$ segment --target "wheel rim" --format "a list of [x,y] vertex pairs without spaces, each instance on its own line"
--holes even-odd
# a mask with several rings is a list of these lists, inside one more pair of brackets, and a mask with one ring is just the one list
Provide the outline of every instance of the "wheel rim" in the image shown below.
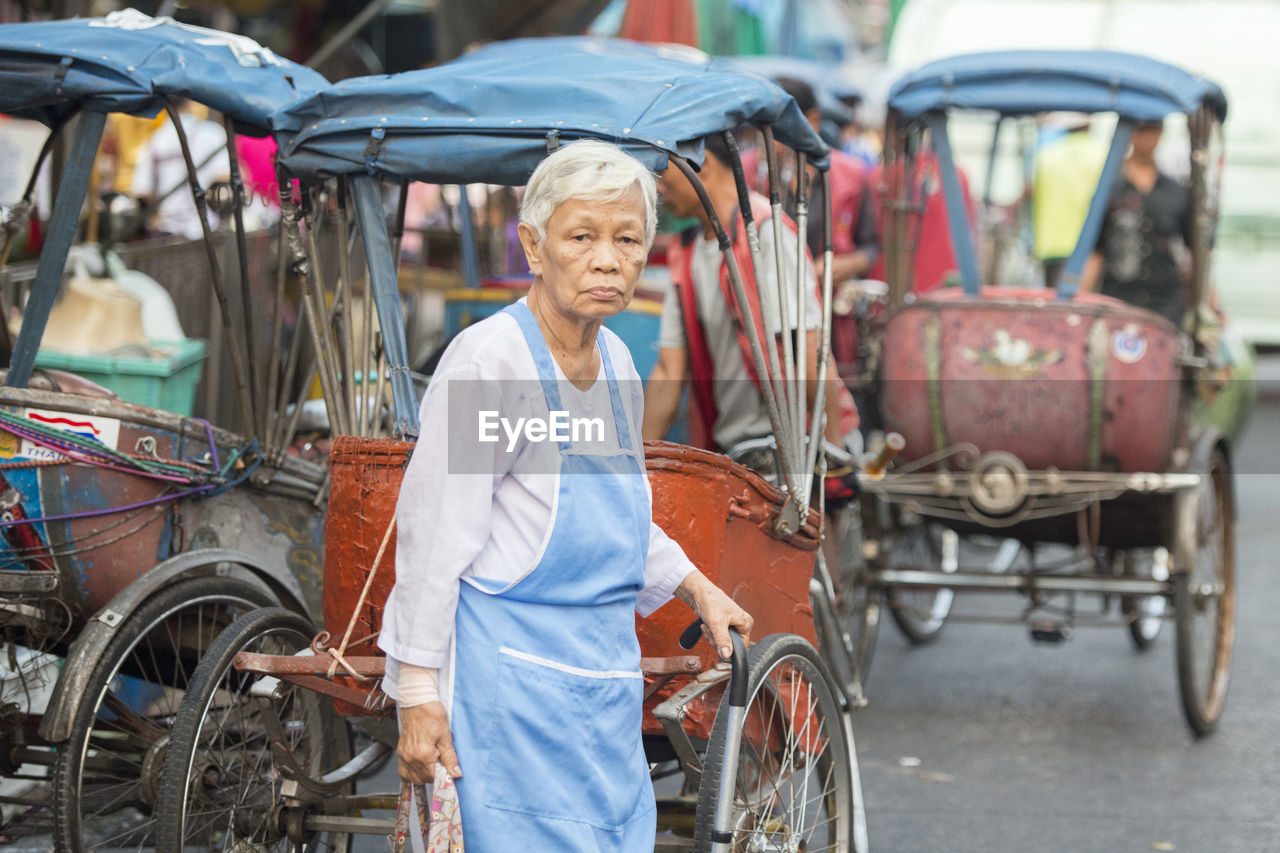
[[[1168,611],[1168,601],[1165,595],[1122,596],[1122,611],[1124,616],[1131,620],[1130,628],[1134,641],[1142,648],[1154,642],[1161,630]],[[1129,552],[1124,555],[1123,573],[1129,576],[1165,582],[1169,581],[1168,556],[1164,549],[1144,550],[1135,552]]]
[[1187,603],[1191,610],[1190,629],[1191,675],[1202,717],[1209,722],[1216,721],[1225,701],[1234,641],[1234,544],[1228,475],[1219,465],[1203,481],[1197,504],[1196,523],[1196,564],[1189,568]]
[[[918,642],[928,640],[942,629],[949,614],[954,600],[954,591],[950,589],[914,589],[891,586],[887,591],[891,609],[896,622],[912,640]],[[925,525],[914,525],[904,531],[890,554],[889,563],[891,567],[955,573],[958,568],[958,540],[954,532]]]
[[[327,850],[331,848],[322,836],[301,841],[287,837],[280,790],[286,780],[269,747],[267,714],[275,712],[286,735],[289,751],[304,770],[318,771],[325,756],[328,723],[323,704],[329,700],[307,690],[281,681],[271,700],[250,696],[250,690],[259,678],[236,670],[228,664],[207,694],[197,734],[197,742],[188,765],[182,821],[182,849],[233,851],[237,853],[283,849]],[[239,650],[267,654],[290,654],[309,643],[309,638],[292,629],[280,628],[259,634],[241,646]]]
[[149,845],[155,828],[152,814],[167,736],[200,652],[239,614],[262,603],[226,594],[208,594],[179,602],[155,615],[120,657],[95,699],[93,726],[79,745],[74,765],[75,792],[66,806],[78,817],[79,833],[86,847],[104,848]]
[[839,714],[820,696],[814,682],[819,676],[809,662],[797,655],[781,658],[765,676],[749,703],[742,733],[735,790],[734,851],[844,851],[843,840],[850,836],[852,817],[846,804],[853,801],[846,755],[835,755],[837,744],[843,743],[843,731],[837,734],[833,729],[844,724]]
[[[861,685],[865,682],[873,652],[880,611],[879,604],[881,593],[870,585],[869,578],[870,567],[862,551],[863,531],[859,505],[854,504],[844,508],[841,516],[839,565],[832,576],[836,586],[836,599],[834,605],[840,634],[844,639],[850,672],[843,671],[840,666],[833,666],[842,678],[849,677],[856,686],[855,692],[860,693]],[[827,656],[828,663],[832,663],[833,657]]]

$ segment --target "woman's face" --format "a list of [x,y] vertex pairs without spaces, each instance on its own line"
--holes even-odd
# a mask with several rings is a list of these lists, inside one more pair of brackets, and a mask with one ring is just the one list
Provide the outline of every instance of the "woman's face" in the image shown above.
[[1154,153],[1162,137],[1163,125],[1157,123],[1140,125],[1132,132],[1131,143],[1134,156],[1141,158],[1150,159],[1154,157]]
[[539,280],[543,293],[562,314],[586,321],[598,320],[619,313],[630,303],[637,281],[647,261],[643,198],[638,187],[625,196],[611,203],[570,198],[556,208],[547,223],[543,240],[537,243],[532,227],[522,223],[519,232],[531,271]]

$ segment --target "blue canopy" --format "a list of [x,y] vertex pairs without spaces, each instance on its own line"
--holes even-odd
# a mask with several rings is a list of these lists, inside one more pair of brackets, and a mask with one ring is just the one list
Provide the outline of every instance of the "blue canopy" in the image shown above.
[[702,163],[702,137],[747,123],[773,125],[775,137],[825,166],[829,151],[788,95],[774,84],[757,76],[727,71],[689,53],[620,40],[562,37],[497,42],[439,67],[396,74],[353,78],[284,108],[271,118],[280,140],[283,164],[296,175],[324,175],[374,172],[385,176],[438,183],[484,182],[522,185],[548,151],[549,136],[565,140],[592,136],[618,143],[655,170],[664,166],[668,152]]
[[1216,84],[1171,65],[1144,56],[1108,51],[1010,51],[961,55],[931,62],[899,79],[890,90],[889,108],[910,119],[931,111],[954,109],[992,110],[1010,116],[1046,111],[1113,112],[1138,121],[1160,120],[1173,113],[1190,113],[1206,103],[1222,121],[1228,108],[1225,95]]
[[0,112],[56,126],[69,114],[81,109],[155,116],[164,106],[164,96],[188,97],[232,118],[240,129],[261,136],[268,130],[267,116],[289,102],[327,87],[329,83],[317,72],[280,57],[243,36],[178,23],[169,18],[152,18],[131,9],[100,18],[0,25]]

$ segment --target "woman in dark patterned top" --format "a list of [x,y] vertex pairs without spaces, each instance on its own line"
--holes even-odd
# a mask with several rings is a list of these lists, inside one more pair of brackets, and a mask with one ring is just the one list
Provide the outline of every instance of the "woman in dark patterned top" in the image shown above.
[[1153,155],[1163,132],[1161,122],[1141,123],[1133,132],[1130,154],[1113,189],[1098,242],[1085,267],[1080,289],[1095,290],[1158,313],[1180,328],[1188,305],[1187,271],[1189,258],[1190,202],[1186,187],[1159,171]]

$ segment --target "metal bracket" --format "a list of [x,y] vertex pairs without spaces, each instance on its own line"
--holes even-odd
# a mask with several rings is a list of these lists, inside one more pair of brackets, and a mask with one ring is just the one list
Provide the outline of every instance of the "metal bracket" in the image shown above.
[[683,722],[687,714],[688,704],[714,686],[728,680],[730,675],[728,667],[718,666],[702,674],[655,708],[653,714],[661,723],[683,767],[684,772],[691,787],[700,784],[702,765],[701,760],[689,734],[684,730]]
[[800,530],[802,521],[800,504],[795,495],[788,493],[783,505],[779,510],[774,526],[775,532],[783,536],[792,534]]
[[63,57],[60,61],[58,66],[53,72],[53,76],[56,88],[56,95],[62,95],[66,76],[74,60],[72,57]]
[[109,609],[104,609],[96,615],[95,619],[111,628],[117,627],[124,619],[124,615]]
[[48,593],[57,590],[59,583],[57,575],[52,572],[20,570],[2,570],[0,574],[0,594],[17,594]]
[[386,129],[383,127],[374,127],[371,132],[370,138],[365,148],[364,155],[365,166],[371,173],[375,171],[380,154],[382,145],[386,135]]

